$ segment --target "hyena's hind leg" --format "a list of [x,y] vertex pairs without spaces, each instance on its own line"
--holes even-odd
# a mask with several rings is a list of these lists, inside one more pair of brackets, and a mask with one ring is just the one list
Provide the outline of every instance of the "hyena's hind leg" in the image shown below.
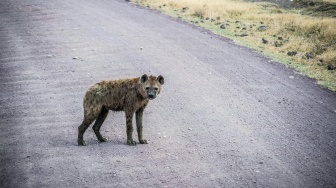
[[84,133],[87,129],[93,122],[98,116],[100,111],[99,110],[95,110],[91,109],[89,113],[85,110],[84,115],[84,119],[82,123],[78,128],[78,145],[81,146],[85,146],[86,144],[83,138]]
[[78,145],[81,146],[85,146],[86,144],[84,140],[83,139],[84,132],[85,132],[87,128],[91,125],[94,120],[93,118],[84,118],[83,122],[82,123],[78,128]]
[[100,129],[103,123],[107,116],[109,111],[104,107],[103,107],[98,117],[95,122],[95,123],[92,128],[93,128],[94,132],[95,133],[98,140],[98,141],[102,142],[106,142],[107,140],[106,138],[102,137],[102,135],[100,133]]

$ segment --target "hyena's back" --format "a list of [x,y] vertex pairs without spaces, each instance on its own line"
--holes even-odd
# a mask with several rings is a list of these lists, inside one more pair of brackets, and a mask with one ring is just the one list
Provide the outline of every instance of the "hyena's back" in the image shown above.
[[104,107],[109,110],[118,111],[123,111],[130,107],[139,108],[139,105],[144,105],[142,104],[136,105],[141,99],[141,103],[149,101],[147,100],[143,100],[138,92],[138,88],[137,87],[139,82],[139,78],[131,78],[129,79],[124,79],[108,81],[104,81],[97,83],[90,88],[88,90],[85,95],[84,100],[84,109],[88,113],[92,113],[97,114]]

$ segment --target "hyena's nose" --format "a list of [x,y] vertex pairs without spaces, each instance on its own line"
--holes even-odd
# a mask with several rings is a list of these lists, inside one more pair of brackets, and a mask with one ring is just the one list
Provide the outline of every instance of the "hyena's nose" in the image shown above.
[[154,94],[148,94],[149,99],[154,99]]

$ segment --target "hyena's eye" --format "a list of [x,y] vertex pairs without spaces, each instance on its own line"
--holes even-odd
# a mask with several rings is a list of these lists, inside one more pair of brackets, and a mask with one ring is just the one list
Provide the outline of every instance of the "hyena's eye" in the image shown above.
[[148,87],[144,88],[148,91],[150,88]]
[[156,87],[153,89],[156,91],[159,89]]

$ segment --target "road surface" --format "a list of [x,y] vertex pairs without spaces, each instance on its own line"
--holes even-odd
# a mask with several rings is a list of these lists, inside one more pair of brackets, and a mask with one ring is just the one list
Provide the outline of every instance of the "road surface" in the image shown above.
[[[141,8],[122,0],[99,0],[93,1],[57,0],[53,1],[35,0],[18,1],[0,0],[0,106],[0,187],[26,188],[49,187],[53,188],[66,187],[252,187],[336,187],[336,94],[320,87],[314,81],[303,76],[246,48],[238,46],[231,41],[214,35],[207,31],[160,14],[145,8]],[[126,146],[126,134],[125,117],[123,113],[110,113],[102,128],[102,134],[110,140],[105,143],[98,143],[91,128],[83,135],[88,145],[84,147],[77,146],[77,128],[83,119],[82,101],[85,91],[97,81],[129,77],[140,77],[143,73],[164,76],[165,80],[161,94],[149,104],[144,114],[144,136],[150,143],[146,145]]]

